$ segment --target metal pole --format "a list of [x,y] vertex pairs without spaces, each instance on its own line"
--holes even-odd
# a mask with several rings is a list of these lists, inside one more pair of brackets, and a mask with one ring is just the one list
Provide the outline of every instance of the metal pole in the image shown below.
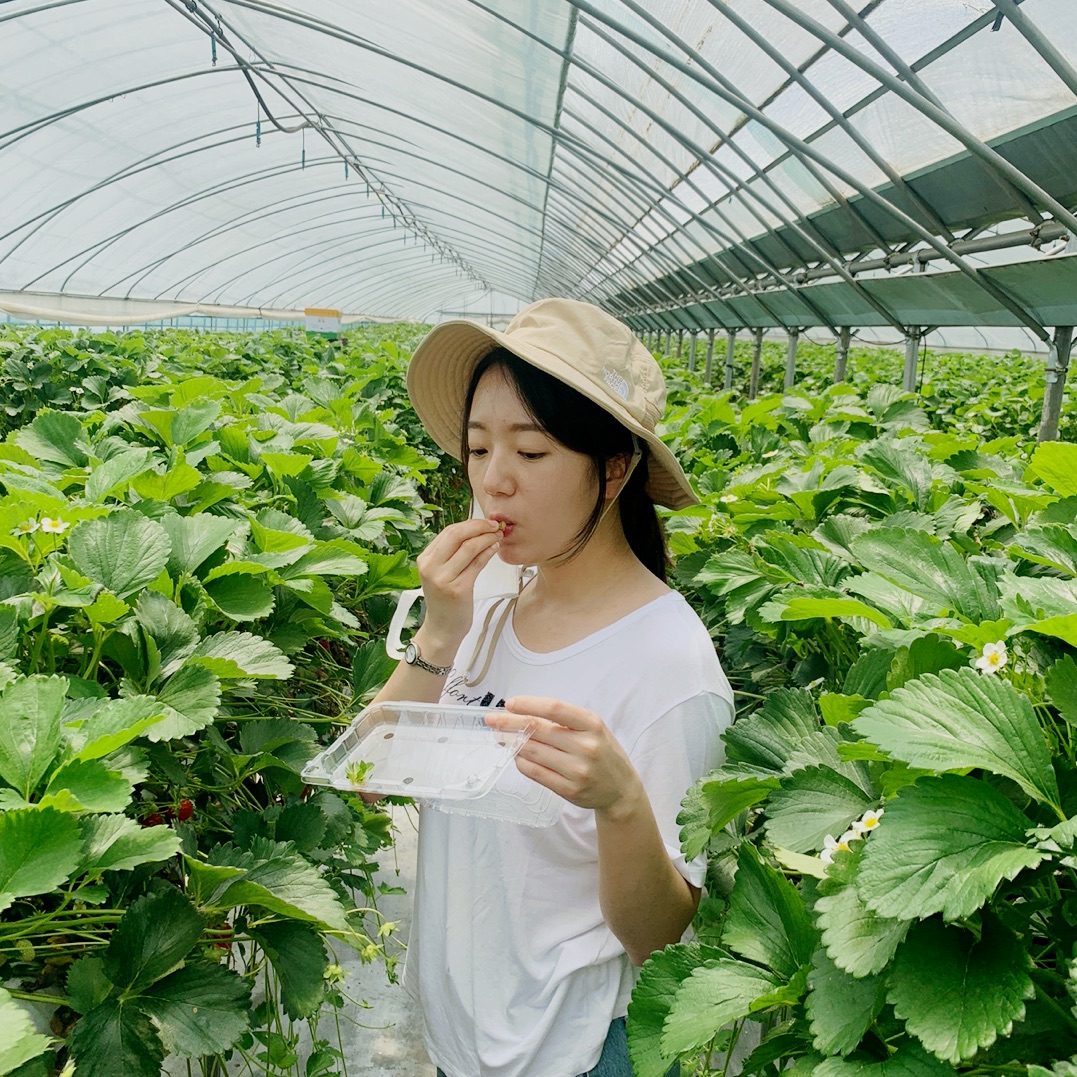
[[796,357],[800,331],[800,328],[790,328],[788,332],[788,343],[786,365],[784,381],[784,389],[791,389],[795,383],[796,365]]
[[678,331],[677,338],[677,342],[676,361],[679,363],[683,355],[684,335],[685,331],[682,329]]
[[725,390],[731,390],[733,386],[734,366],[735,344],[737,332],[734,328],[727,331],[727,344],[725,365],[724,382],[723,386]]
[[916,392],[917,382],[917,369],[918,351],[921,334],[921,329],[911,327],[907,329],[905,341],[905,358],[903,382],[904,391],[912,393]]
[[671,344],[672,330],[666,329],[663,349],[664,356],[669,357],[671,353],[670,342]]
[[690,333],[689,355],[688,362],[688,368],[690,372],[694,372],[696,368],[697,347],[698,337],[698,331],[694,330]]
[[708,340],[705,361],[704,381],[707,386],[711,386],[713,382],[712,371],[713,373],[713,362],[715,342],[715,329],[710,329],[707,334]]
[[1045,392],[1038,442],[1057,440],[1063,396],[1065,388],[1074,330],[1074,326],[1061,326],[1056,328],[1048,355]]
[[836,385],[846,380],[846,376],[851,333],[850,327],[840,327],[838,336],[833,380]]
[[757,398],[760,377],[761,357],[763,341],[763,328],[755,328],[753,332],[753,353],[750,378],[749,399],[753,400]]

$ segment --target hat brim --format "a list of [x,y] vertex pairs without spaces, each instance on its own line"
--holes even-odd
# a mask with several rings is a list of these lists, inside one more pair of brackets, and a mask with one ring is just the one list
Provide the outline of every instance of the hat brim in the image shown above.
[[657,503],[672,509],[683,508],[700,502],[676,458],[658,436],[611,406],[609,398],[597,395],[572,367],[556,356],[537,348],[529,348],[490,327],[466,320],[445,321],[435,327],[416,348],[407,371],[407,390],[413,407],[424,427],[438,446],[456,459],[460,459],[462,418],[468,389],[475,367],[485,355],[497,348],[503,348],[575,389],[609,413],[649,446],[647,494]]

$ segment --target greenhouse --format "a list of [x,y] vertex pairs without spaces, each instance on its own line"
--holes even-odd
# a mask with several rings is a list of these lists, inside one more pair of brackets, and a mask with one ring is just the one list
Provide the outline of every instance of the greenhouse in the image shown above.
[[[279,0],[0,0],[0,1077],[143,1077],[180,1073],[389,1077],[779,1077],[1077,1077],[1077,393],[1067,381],[1077,308],[1077,4],[1072,0]],[[569,652],[671,597],[681,598],[705,654],[666,661],[682,622],[639,621],[658,669],[628,647],[570,698],[537,674],[486,689],[509,653],[568,679]],[[542,546],[583,502],[541,479],[553,462],[598,494],[564,547]],[[659,551],[649,563],[631,533],[633,497],[654,517]],[[450,541],[483,546],[456,584],[445,583]],[[532,482],[542,521],[503,508]],[[485,886],[491,850],[521,871]],[[551,744],[585,768],[554,780]],[[549,855],[548,894],[523,879]],[[572,397],[526,388],[535,371]],[[630,720],[633,692],[655,712]]]

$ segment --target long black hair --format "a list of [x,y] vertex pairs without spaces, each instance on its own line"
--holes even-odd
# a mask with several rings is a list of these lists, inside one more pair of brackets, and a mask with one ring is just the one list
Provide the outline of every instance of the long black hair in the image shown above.
[[[570,558],[579,553],[597,529],[606,505],[606,474],[609,461],[619,456],[631,457],[634,447],[631,432],[608,412],[572,388],[505,349],[498,348],[485,355],[475,367],[467,390],[461,433],[461,459],[467,462],[469,453],[467,428],[478,383],[487,371],[496,368],[505,374],[530,416],[548,435],[568,449],[591,458],[598,486],[597,497],[592,512],[562,557]],[[638,442],[643,455],[617,500],[623,532],[634,554],[652,573],[665,583],[668,566],[668,557],[664,534],[653,502],[645,490],[648,477],[648,448],[644,442]]]

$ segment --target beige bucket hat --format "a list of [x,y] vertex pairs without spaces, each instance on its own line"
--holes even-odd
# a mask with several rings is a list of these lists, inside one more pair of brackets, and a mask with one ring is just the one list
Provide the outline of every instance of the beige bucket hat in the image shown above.
[[435,327],[417,347],[407,371],[407,388],[412,405],[428,433],[443,450],[459,460],[462,420],[467,391],[475,366],[489,352],[500,346],[570,386],[608,412],[650,447],[647,492],[654,502],[676,509],[699,502],[676,458],[654,431],[664,412],[666,396],[665,383],[657,362],[629,327],[594,305],[570,299],[554,298],[537,301],[516,315],[503,332],[468,320],[450,320]]

